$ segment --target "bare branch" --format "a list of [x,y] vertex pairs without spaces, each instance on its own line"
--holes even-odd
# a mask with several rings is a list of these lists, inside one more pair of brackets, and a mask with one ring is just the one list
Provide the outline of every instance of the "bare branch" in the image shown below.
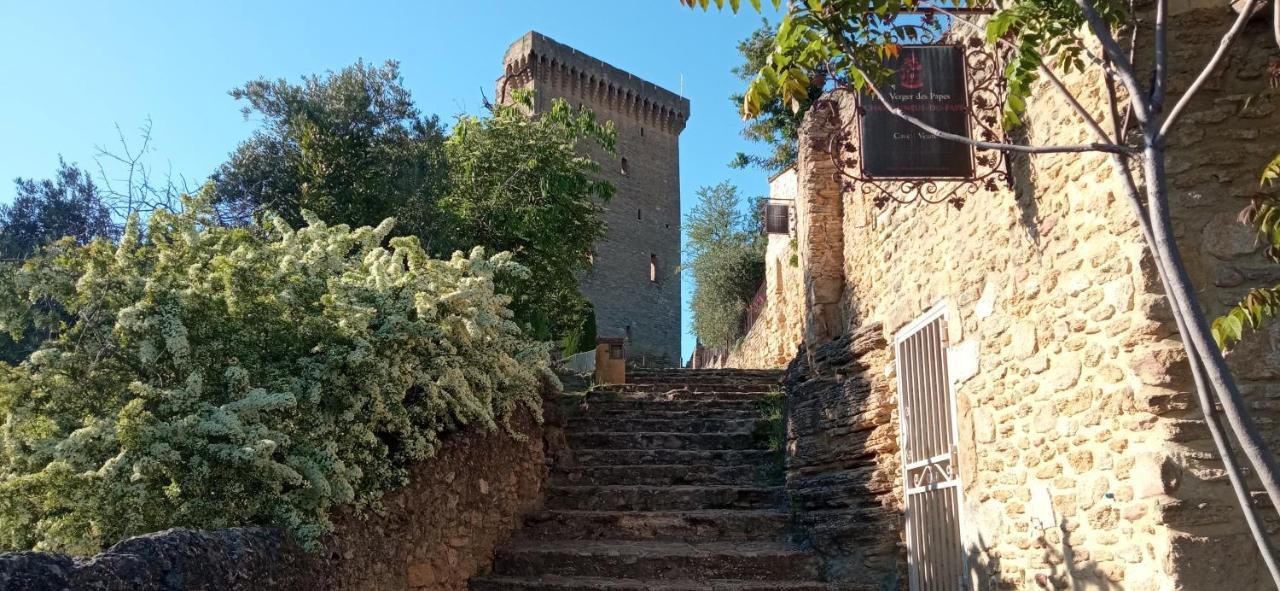
[[[1041,60],[1037,68],[1045,78],[1066,101],[1073,110],[1098,137],[1100,141],[1119,144],[1124,140],[1118,133],[1113,139],[1103,130],[1100,124],[1079,102],[1076,96],[1071,92],[1054,72]],[[984,31],[980,26],[941,9],[935,9],[939,12],[952,18],[954,22],[962,23],[980,32]],[[1018,51],[1017,46],[1003,38],[997,38],[998,43],[1014,51]]]
[[[1128,127],[1128,113],[1122,118],[1119,111],[1119,102],[1116,91],[1114,79],[1104,75],[1103,78],[1104,87],[1106,91],[1107,100],[1114,133],[1117,143],[1123,143],[1125,138]],[[1130,182],[1132,185],[1132,178]]]
[[1142,99],[1144,93],[1134,74],[1132,62],[1120,47],[1112,34],[1108,24],[1101,17],[1092,4],[1091,0],[1076,0],[1077,5],[1081,8],[1084,13],[1092,31],[1102,44],[1105,53],[1110,59],[1120,80],[1124,83],[1129,93],[1130,102],[1133,107],[1132,113],[1141,123],[1146,124],[1150,119],[1147,106]]
[[[1226,471],[1252,537],[1274,582],[1280,583],[1280,568],[1262,522],[1254,506],[1248,486],[1244,479],[1244,471],[1237,462],[1231,441],[1224,431],[1222,421],[1212,397],[1214,393],[1207,380],[1202,354],[1192,345],[1188,347],[1189,362],[1198,399],[1213,441]],[[1143,205],[1131,172],[1117,155],[1112,160],[1125,181],[1125,192],[1149,248],[1153,248],[1156,242],[1150,219]],[[1165,294],[1172,293],[1167,276],[1168,271],[1160,257],[1153,257]],[[1189,328],[1183,316],[1175,312],[1173,316],[1180,335],[1189,335]]]
[[1168,0],[1157,0],[1156,17],[1154,28],[1154,62],[1150,101],[1150,108],[1153,115],[1162,111],[1167,79],[1167,63],[1168,59],[1167,40],[1167,22]]
[[1222,38],[1217,49],[1208,63],[1171,110],[1160,127],[1159,132],[1156,136],[1156,141],[1163,141],[1189,103],[1212,75],[1244,27],[1249,18],[1262,0],[1250,0],[1240,12],[1232,26]]
[[104,188],[103,195],[113,214],[122,220],[136,213],[144,215],[161,208],[173,210],[179,205],[178,197],[187,190],[184,178],[182,188],[175,184],[171,163],[162,183],[153,182],[154,169],[147,162],[148,155],[152,152],[152,120],[148,117],[138,129],[139,140],[133,145],[117,123],[116,128],[119,146],[113,149],[97,146],[94,160],[97,165],[100,185]]
[[1032,146],[977,140],[964,136],[947,132],[936,128],[890,104],[867,74],[857,66],[853,66],[866,82],[867,87],[885,108],[890,113],[937,137],[987,150],[1001,150],[1032,154],[1097,152],[1124,154],[1136,153],[1133,148],[1111,143],[1096,143],[1069,145]]
[[[1129,19],[1128,25],[1130,30],[1128,37],[1129,44],[1127,56],[1131,64],[1135,61],[1137,45],[1140,31],[1135,20],[1135,0],[1128,0],[1127,4]],[[1130,118],[1133,112],[1132,108],[1125,110],[1120,129],[1125,133],[1129,128]],[[1110,92],[1115,93],[1114,77],[1108,79]],[[1108,60],[1107,66],[1109,69],[1111,65]]]

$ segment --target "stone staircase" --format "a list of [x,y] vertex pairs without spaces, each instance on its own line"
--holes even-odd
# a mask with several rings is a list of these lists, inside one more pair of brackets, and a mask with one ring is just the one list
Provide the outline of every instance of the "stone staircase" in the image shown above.
[[761,405],[764,393],[776,388],[780,372],[748,370],[671,370],[631,370],[628,385],[599,387],[584,398],[567,397],[569,459],[556,466],[546,491],[546,509],[530,518],[512,541],[498,550],[492,574],[471,580],[471,591],[622,591],[765,590],[814,591],[831,589],[821,581],[820,560],[795,540],[786,508],[779,454],[769,451],[767,438],[753,432],[764,415]]

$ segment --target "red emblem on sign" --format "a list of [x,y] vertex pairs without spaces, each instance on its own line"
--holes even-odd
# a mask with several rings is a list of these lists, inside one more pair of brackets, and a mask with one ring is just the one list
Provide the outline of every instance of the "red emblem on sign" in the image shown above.
[[918,89],[923,88],[924,84],[923,77],[923,66],[913,53],[909,53],[906,58],[902,61],[899,72],[899,86],[905,89]]

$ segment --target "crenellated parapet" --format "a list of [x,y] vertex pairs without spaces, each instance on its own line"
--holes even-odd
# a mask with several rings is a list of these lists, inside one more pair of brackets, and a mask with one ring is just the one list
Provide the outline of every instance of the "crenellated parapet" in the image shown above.
[[607,110],[610,114],[625,116],[643,125],[677,135],[683,131],[689,115],[689,100],[537,32],[531,31],[512,44],[507,51],[504,60],[504,77],[499,85],[500,91],[531,86],[548,90],[553,95],[587,102],[598,111]]

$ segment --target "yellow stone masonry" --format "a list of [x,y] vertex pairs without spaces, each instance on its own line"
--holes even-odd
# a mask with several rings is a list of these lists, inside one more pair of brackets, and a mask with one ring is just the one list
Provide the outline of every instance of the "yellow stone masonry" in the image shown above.
[[[1037,589],[1037,576],[1056,589],[1269,589],[1269,581],[1248,538],[1190,391],[1183,351],[1131,211],[1105,156],[1075,154],[1014,158],[1012,188],[974,194],[963,208],[917,203],[876,208],[858,192],[839,189],[825,139],[856,112],[851,96],[827,96],[831,109],[814,109],[804,122],[798,166],[771,180],[771,198],[794,199],[792,235],[771,235],[765,269],[769,299],[764,313],[725,364],[738,367],[785,367],[805,348],[880,322],[887,342],[905,325],[941,301],[946,306],[948,362],[957,398],[965,541],[974,588]],[[1254,237],[1233,218],[1256,188],[1257,171],[1280,149],[1278,94],[1266,87],[1265,68],[1271,54],[1265,26],[1251,26],[1172,140],[1169,161],[1177,235],[1208,313],[1218,314],[1250,287],[1280,282],[1278,267],[1260,257]],[[1252,336],[1230,358],[1261,420],[1279,438],[1280,328]],[[1225,7],[1190,10],[1176,18],[1170,43],[1176,58],[1172,73],[1175,96],[1204,61],[1232,16]],[[1028,140],[1036,144],[1075,143],[1093,138],[1049,87],[1038,88],[1028,115]],[[1075,73],[1063,80],[1109,129],[1100,79]],[[893,360],[886,354],[882,366],[866,368],[865,375],[892,379]]]

